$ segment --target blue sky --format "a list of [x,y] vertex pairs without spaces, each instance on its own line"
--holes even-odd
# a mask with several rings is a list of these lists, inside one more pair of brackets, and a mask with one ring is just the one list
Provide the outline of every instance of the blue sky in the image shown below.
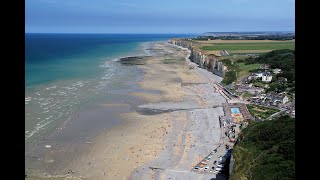
[[230,31],[294,31],[295,21],[295,0],[26,0],[25,3],[26,12],[25,17],[25,32],[80,33],[194,33]]

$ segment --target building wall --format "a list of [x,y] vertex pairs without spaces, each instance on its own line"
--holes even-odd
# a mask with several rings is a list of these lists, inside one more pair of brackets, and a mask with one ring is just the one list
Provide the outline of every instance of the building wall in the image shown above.
[[262,81],[266,82],[270,82],[272,80],[272,76],[262,76]]

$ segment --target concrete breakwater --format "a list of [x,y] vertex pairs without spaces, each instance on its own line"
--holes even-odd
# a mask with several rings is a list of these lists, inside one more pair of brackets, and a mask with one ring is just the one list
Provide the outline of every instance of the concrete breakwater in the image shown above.
[[222,62],[219,62],[218,58],[215,55],[211,54],[206,54],[198,49],[194,47],[192,41],[191,41],[184,39],[170,39],[168,42],[175,45],[181,46],[185,48],[188,48],[191,52],[190,57],[189,57],[191,61],[199,65],[199,67],[206,69],[216,75],[221,76],[219,77],[224,77],[225,71],[224,66]]

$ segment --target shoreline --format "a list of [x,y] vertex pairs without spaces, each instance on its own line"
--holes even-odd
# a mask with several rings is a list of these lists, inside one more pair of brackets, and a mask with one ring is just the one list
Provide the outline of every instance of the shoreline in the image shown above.
[[[151,109],[176,108],[178,111],[168,112],[170,119],[170,124],[172,128],[165,141],[165,149],[160,153],[158,157],[134,170],[129,179],[178,179],[176,178],[191,179],[197,178],[204,179],[213,178],[215,174],[199,174],[190,171],[200,160],[206,156],[213,150],[220,147],[222,130],[219,126],[219,117],[225,114],[221,105],[227,101],[220,94],[214,84],[221,81],[223,79],[206,70],[200,68],[186,57],[184,72],[178,75],[183,79],[180,83],[181,100],[174,103],[157,101],[159,102],[145,105],[142,107]],[[190,50],[175,45],[169,44],[169,46],[186,51],[190,54]],[[193,78],[184,77],[186,72]],[[153,168],[158,168],[161,170],[153,170]]]
[[[77,173],[77,177],[82,177],[92,179],[128,179],[134,169],[158,157],[159,153],[164,150],[164,146],[165,136],[169,135],[171,131],[171,127],[168,114],[164,113],[149,115],[151,114],[142,114],[136,112],[122,113],[121,117],[124,119],[124,123],[118,125],[107,132],[103,132],[97,136],[94,143],[95,145],[89,154],[81,158],[93,160],[89,162],[95,165],[90,167],[76,166],[70,166],[69,168],[77,169],[81,171],[81,173]],[[131,94],[138,97],[148,102],[152,99],[157,102],[166,101],[172,101],[177,102],[182,100],[181,91],[179,91],[180,86],[176,86],[181,82],[177,78],[174,66],[171,70],[167,69],[169,64],[165,64],[161,67],[163,56],[155,56],[153,57],[147,57],[146,64],[138,67],[144,72],[144,76],[138,83],[139,87],[147,91],[158,91],[161,93],[148,93],[144,92],[138,93],[133,93]],[[170,73],[166,73],[166,77],[159,75],[165,72],[172,72]],[[181,68],[179,63],[178,65],[173,65]],[[80,162],[73,164],[82,164]],[[105,143],[107,142],[111,142],[111,144]]]
[[[138,81],[136,85],[144,91],[138,92],[130,92],[129,95],[142,100],[141,102],[148,102],[145,104],[140,104],[136,107],[129,107],[132,111],[119,114],[123,122],[113,127],[109,130],[101,132],[88,144],[90,147],[88,153],[84,154],[73,160],[61,171],[55,175],[49,175],[43,176],[40,178],[56,179],[63,178],[86,179],[152,179],[150,178],[162,179],[171,173],[177,173],[172,176],[179,176],[178,171],[190,171],[191,167],[196,164],[200,157],[208,153],[212,146],[218,146],[218,140],[220,137],[220,128],[216,129],[220,121],[212,121],[207,117],[214,117],[215,120],[224,111],[220,107],[206,109],[210,106],[218,106],[224,100],[211,84],[222,79],[205,70],[197,68],[195,64],[187,60],[191,52],[185,48],[162,42],[154,43],[155,49],[161,51],[158,56],[145,57],[145,64],[137,66],[143,73],[143,78]],[[161,108],[159,104],[163,103],[169,109],[174,111],[166,112],[157,111],[152,114],[148,113],[144,114],[138,113],[142,106],[153,106],[153,109]],[[176,171],[167,171],[165,174],[151,171],[148,166],[160,163]],[[184,110],[175,109],[175,106],[186,106],[180,102],[187,102],[188,108],[192,107],[196,109]],[[106,104],[103,106],[112,107],[127,107],[126,103],[118,103],[114,104]],[[208,143],[200,141],[202,136]],[[208,122],[212,127],[208,128]],[[33,179],[31,174],[28,178]]]

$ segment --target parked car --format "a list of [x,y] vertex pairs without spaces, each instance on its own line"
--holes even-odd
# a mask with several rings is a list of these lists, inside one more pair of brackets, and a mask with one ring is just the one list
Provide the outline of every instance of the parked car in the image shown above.
[[203,161],[202,160],[200,164],[205,164],[206,166],[208,161],[204,160]]
[[214,173],[217,174],[215,173],[220,173],[221,171],[222,170],[217,170],[217,169],[212,172]]
[[204,169],[204,171],[208,171],[209,170],[209,166],[205,166]]
[[211,156],[208,156],[204,159],[210,160],[211,158]]
[[220,172],[226,169],[223,167],[216,167],[215,169],[216,171],[220,171]]
[[225,163],[225,162],[227,158],[225,157],[221,157],[223,158],[219,159],[218,163],[222,164]]
[[218,163],[217,162],[216,159],[213,163],[214,164]]
[[217,167],[220,167],[222,168],[226,165],[224,164],[218,164]]

